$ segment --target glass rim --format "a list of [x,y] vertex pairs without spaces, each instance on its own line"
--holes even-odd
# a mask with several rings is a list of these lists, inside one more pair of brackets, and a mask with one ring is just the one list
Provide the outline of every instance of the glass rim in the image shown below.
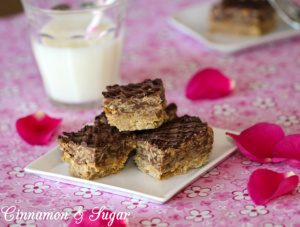
[[115,0],[108,4],[99,6],[99,5],[90,8],[76,9],[61,10],[49,9],[40,8],[33,5],[28,2],[30,0],[21,0],[21,1],[23,4],[25,11],[28,9],[39,12],[47,14],[61,15],[64,14],[64,15],[69,14],[78,14],[91,12],[96,11],[98,11],[110,8],[120,4],[121,2],[125,2],[124,3],[128,0]]

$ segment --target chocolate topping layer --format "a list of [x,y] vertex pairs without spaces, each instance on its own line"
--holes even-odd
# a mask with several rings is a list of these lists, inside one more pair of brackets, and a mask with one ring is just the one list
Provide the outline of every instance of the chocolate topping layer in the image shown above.
[[102,92],[103,96],[106,98],[117,99],[124,98],[128,98],[132,97],[139,98],[150,95],[163,89],[163,83],[161,79],[157,79],[153,80],[147,79],[140,83],[134,84],[122,85],[118,85],[108,86],[106,87],[107,91],[108,92]]
[[108,121],[104,111],[101,113],[102,114],[96,116],[94,122],[94,124],[104,123],[108,124]]
[[57,5],[53,7],[52,6],[52,10],[70,10],[71,8],[72,7],[68,4],[60,4],[58,5]]
[[104,123],[98,122],[98,123],[92,126],[91,125],[87,125],[85,126],[80,130],[76,132],[63,132],[63,136],[59,136],[58,139],[60,139],[64,142],[66,143],[71,142],[75,142],[74,143],[93,148],[102,147],[106,145],[108,144],[106,143],[117,143],[122,139],[131,136],[133,136],[133,133],[129,132],[121,132],[116,128]]
[[169,117],[169,120],[174,120],[172,119],[177,118],[177,105],[174,103],[170,103],[165,109],[166,113]]
[[140,131],[142,132],[137,134],[137,139],[142,139],[162,149],[174,148],[178,148],[181,143],[185,142],[190,139],[194,135],[203,132],[207,131],[207,123],[202,122],[199,117],[193,117],[186,115],[178,118],[173,119],[173,120],[163,124],[163,125],[158,128],[151,130]]
[[80,7],[81,8],[86,8],[84,9],[90,8],[94,8],[98,6],[93,2],[85,2],[81,4]]
[[271,8],[271,7],[267,0],[223,0],[221,3],[222,6],[225,7],[232,7],[241,8],[256,9],[267,8]]

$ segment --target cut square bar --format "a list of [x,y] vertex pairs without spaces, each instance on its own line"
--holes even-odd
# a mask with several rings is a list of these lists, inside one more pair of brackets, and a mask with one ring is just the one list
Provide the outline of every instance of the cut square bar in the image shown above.
[[261,0],[257,1],[249,0],[224,0],[214,5],[211,11],[209,19],[209,29],[211,32],[224,33],[228,34],[237,35],[259,36],[271,30],[276,27],[277,21],[276,13],[268,2],[267,0]]
[[207,124],[202,122],[198,117],[191,117],[187,115],[175,119],[164,124],[157,129],[141,131],[137,133],[136,155],[134,157],[135,162],[140,170],[152,176],[158,180],[163,180],[176,175],[186,173],[188,169],[200,167],[208,162],[210,152],[211,152],[213,144],[213,130]]
[[116,128],[104,123],[98,122],[94,126],[88,125],[83,127],[80,131],[68,133],[63,132],[63,136],[59,136],[57,141],[59,145],[60,149],[63,153],[62,161],[69,163],[69,171],[73,176],[85,179],[94,179],[106,176],[110,174],[116,173],[123,168],[129,154],[135,147],[135,135],[130,132],[121,132]]
[[168,117],[165,111],[167,104],[165,97],[163,83],[161,79],[152,80],[148,79],[140,83],[124,85],[124,86],[119,85],[107,86],[107,91],[103,93],[103,99],[104,109],[109,125],[117,127],[121,131],[131,131],[147,129],[153,129],[159,127],[164,122],[168,120]]

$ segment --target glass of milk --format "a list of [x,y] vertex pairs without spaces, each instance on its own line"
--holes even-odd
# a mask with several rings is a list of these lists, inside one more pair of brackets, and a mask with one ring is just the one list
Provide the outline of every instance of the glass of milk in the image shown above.
[[106,91],[105,87],[119,82],[119,68],[122,50],[124,27],[126,0],[26,0],[22,0],[23,5],[30,25],[30,35],[33,52],[43,80],[45,90],[52,104],[60,108],[75,109],[84,109],[100,107],[102,98],[102,91]]

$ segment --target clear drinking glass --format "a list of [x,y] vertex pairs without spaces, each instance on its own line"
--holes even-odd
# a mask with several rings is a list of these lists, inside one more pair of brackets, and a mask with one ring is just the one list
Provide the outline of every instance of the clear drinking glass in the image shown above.
[[300,0],[268,0],[270,4],[271,4],[283,21],[289,25],[291,27],[295,29],[300,29]]
[[124,29],[124,23],[126,7],[126,0],[22,0],[26,15],[29,21],[31,42],[36,61],[38,65],[43,81],[46,92],[52,104],[58,107],[70,109],[84,109],[98,107],[101,105],[102,93],[107,85],[116,84],[119,78],[119,67],[121,58]]

